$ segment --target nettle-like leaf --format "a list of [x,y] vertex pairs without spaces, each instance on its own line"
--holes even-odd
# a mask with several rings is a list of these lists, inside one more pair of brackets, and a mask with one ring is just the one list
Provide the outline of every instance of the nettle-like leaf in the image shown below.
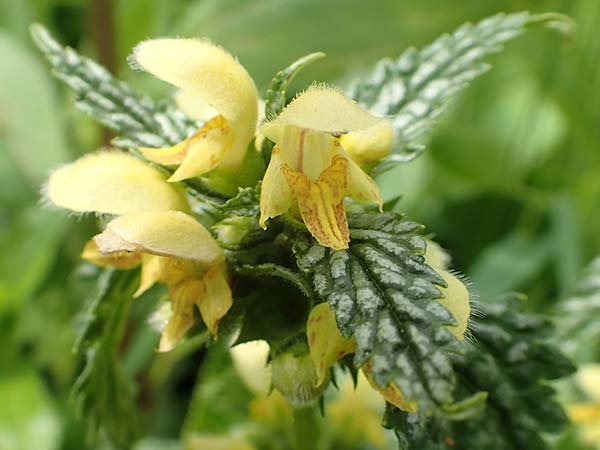
[[556,342],[566,354],[579,362],[591,362],[600,360],[600,313],[600,258],[595,258],[584,271],[583,277],[579,280],[570,296],[558,304],[556,313],[558,330]]
[[136,271],[117,271],[107,268],[99,277],[97,291],[90,299],[81,320],[74,348],[80,362],[81,370],[72,391],[79,415],[87,420],[91,434],[105,432],[112,442],[120,448],[128,448],[136,437],[135,413],[136,409],[133,384],[122,371],[118,356],[118,351],[124,331],[138,277]]
[[371,212],[348,212],[351,241],[349,250],[335,251],[322,247],[310,238],[298,238],[294,247],[299,267],[312,275],[315,292],[334,309],[338,326],[344,337],[355,336],[357,349],[354,364],[359,367],[371,360],[373,379],[382,389],[392,382],[399,387],[406,399],[417,403],[420,411],[428,413],[448,409],[452,403],[456,380],[449,355],[460,350],[460,343],[445,327],[455,324],[454,316],[435,299],[442,297],[438,287],[447,285],[436,271],[426,264],[424,258],[426,243],[421,234],[423,226],[394,214]]
[[429,417],[416,413],[406,413],[388,405],[384,425],[395,430],[402,450],[432,449],[483,450],[513,450],[522,449],[541,450],[549,448],[541,433],[559,431],[566,422],[566,416],[560,405],[554,399],[554,390],[546,382],[568,375],[574,371],[572,364],[547,339],[552,329],[548,320],[540,316],[522,312],[524,302],[514,295],[479,305],[481,314],[471,319],[473,338],[462,355],[454,359],[453,364],[457,379],[457,398],[469,398],[473,393],[486,391],[488,395],[485,409],[476,417],[465,420],[449,420],[443,417]]
[[513,14],[499,14],[485,19],[475,25],[466,23],[451,34],[442,36],[421,51],[410,47],[396,60],[387,58],[378,62],[371,73],[358,81],[350,88],[349,93],[357,102],[375,114],[390,117],[390,121],[395,131],[395,152],[376,170],[381,172],[395,163],[408,161],[419,155],[424,148],[420,139],[431,129],[432,122],[441,115],[449,101],[471,81],[488,70],[490,66],[482,61],[485,57],[502,49],[502,44],[520,35],[532,18],[530,14],[524,12]]
[[190,120],[181,112],[166,103],[156,104],[149,97],[138,94],[127,84],[113,77],[106,69],[95,62],[80,55],[71,48],[62,46],[56,42],[45,28],[37,24],[31,27],[31,33],[34,41],[52,65],[53,74],[67,85],[76,94],[75,106],[114,132],[118,135],[112,142],[114,146],[125,149],[142,146],[151,147],[161,147],[175,144],[186,138],[197,128],[197,124]]

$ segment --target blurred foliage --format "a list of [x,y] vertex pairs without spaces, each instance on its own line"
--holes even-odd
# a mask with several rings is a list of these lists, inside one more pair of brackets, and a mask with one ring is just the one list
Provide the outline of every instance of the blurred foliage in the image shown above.
[[[480,293],[491,296],[510,289],[528,293],[530,309],[548,313],[567,292],[575,292],[580,270],[600,252],[600,214],[595,210],[600,193],[600,103],[596,97],[600,87],[600,40],[596,39],[600,18],[600,3],[596,0],[380,0],[373,2],[350,0],[118,0],[111,2],[76,0],[0,0],[0,214],[0,336],[3,342],[0,365],[0,450],[89,448],[82,424],[75,419],[69,392],[78,364],[72,349],[79,312],[91,288],[92,268],[78,265],[78,253],[97,225],[86,217],[74,224],[59,213],[39,207],[39,193],[46,173],[55,166],[102,145],[104,135],[95,123],[69,106],[72,97],[53,80],[29,38],[28,25],[35,20],[46,25],[63,41],[89,56],[113,67],[117,75],[141,90],[157,96],[168,94],[166,85],[128,69],[125,58],[140,39],[164,35],[207,36],[235,53],[253,76],[264,96],[271,76],[297,58],[313,51],[325,51],[328,57],[310,64],[292,83],[292,91],[314,80],[346,84],[382,57],[399,55],[409,45],[421,46],[462,23],[503,11],[564,12],[578,23],[570,39],[542,28],[533,30],[491,60],[495,68],[462,93],[436,131],[424,155],[409,165],[398,167],[380,177],[386,199],[403,196],[396,209],[429,226],[428,231],[453,254],[454,266],[470,276]],[[194,343],[173,353],[152,358],[157,335],[145,322],[153,302],[144,300],[134,303],[120,354],[127,375],[138,382],[141,420],[155,435],[136,444],[136,449],[167,448],[177,438],[204,353]],[[108,22],[100,12],[103,5],[112,5]],[[574,435],[562,448],[578,449]]]

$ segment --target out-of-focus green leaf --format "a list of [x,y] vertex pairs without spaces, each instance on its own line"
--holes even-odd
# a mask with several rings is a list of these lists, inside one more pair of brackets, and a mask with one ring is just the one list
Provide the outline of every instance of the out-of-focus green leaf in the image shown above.
[[32,17],[33,9],[32,2],[28,1],[0,0],[0,23],[1,27],[20,39],[26,39],[27,34],[26,30],[28,24]]
[[[557,150],[567,130],[566,119],[557,104],[542,91],[539,81],[535,80],[527,70],[508,67],[499,67],[493,82],[498,86],[490,92],[488,85],[478,85],[470,100],[485,94],[486,102],[463,102],[452,115],[457,119],[448,121],[441,129],[432,143],[431,148],[436,161],[468,181],[479,185],[504,187],[513,185],[546,160]],[[466,115],[475,117],[467,121]]]
[[557,283],[560,289],[560,293],[564,295],[573,288],[581,269],[581,255],[580,226],[572,200],[566,196],[561,196],[554,200],[551,212],[551,237],[553,249],[553,256],[555,272],[557,279]]
[[153,437],[148,437],[150,438],[145,438],[139,441],[134,445],[132,450],[182,450],[182,446],[179,440],[164,439]]
[[[2,71],[0,71],[0,143],[4,154],[0,159],[0,172],[3,176],[3,182],[0,188],[0,198],[3,207],[16,206],[25,199],[37,197],[39,186],[49,170],[59,163],[67,160],[69,155],[68,147],[64,134],[64,123],[55,98],[47,71],[33,56],[29,50],[5,32],[0,31],[0,55],[2,55]],[[9,174],[9,180],[19,178],[24,180],[21,185],[26,183],[27,191],[23,192],[16,189],[19,185],[4,184],[4,174]]]
[[135,440],[137,429],[137,419],[135,415],[134,394],[134,387],[130,379],[125,374],[119,360],[118,351],[124,332],[138,275],[133,271],[115,271],[107,268],[101,275],[98,281],[97,292],[92,295],[84,313],[81,318],[74,349],[80,359],[81,371],[73,387],[73,393],[79,415],[87,421],[91,435],[96,437],[101,430],[119,448],[128,448]]
[[12,217],[4,219],[0,224],[0,246],[2,253],[0,260],[0,312],[17,302],[31,297],[45,279],[55,261],[64,230],[65,218],[54,212],[40,209],[36,206],[24,209]]
[[413,0],[400,2],[396,0],[379,0],[374,4],[360,0],[205,0],[192,3],[189,7],[179,11],[179,20],[173,20],[162,34],[209,37],[233,52],[248,69],[260,88],[265,89],[274,72],[289,63],[290,58],[298,57],[314,51],[324,51],[328,56],[309,77],[299,75],[298,87],[316,78],[320,81],[330,81],[383,57],[397,54],[404,48],[418,40],[419,44],[469,19],[475,19],[498,10],[491,5],[482,8],[479,3],[461,2],[461,8],[446,8],[443,14],[431,14],[440,5],[439,0]]
[[252,399],[252,395],[246,388],[236,372],[227,349],[221,345],[216,345],[211,348],[202,369],[198,375],[189,410],[184,426],[184,432],[204,431],[217,433],[226,431],[232,427],[238,425],[247,420],[249,416],[246,408],[242,408],[238,405],[245,405]]
[[57,412],[54,408],[42,382],[33,372],[25,371],[16,371],[7,376],[0,377],[0,448],[8,450],[57,450],[60,444],[62,424]]
[[[295,77],[304,67],[313,62],[324,57],[325,53],[317,52],[305,56],[295,61],[290,65],[278,72],[271,81],[265,97],[265,119],[272,120],[284,110],[288,99],[288,89],[290,84]],[[271,153],[274,143],[265,137],[261,147],[261,152],[266,164],[270,162]]]
[[126,68],[125,61],[131,50],[139,41],[152,37],[156,30],[157,26],[157,15],[162,12],[160,3],[167,7],[176,7],[175,1],[163,2],[159,0],[121,0],[113,3],[114,8],[115,36],[114,42],[116,49],[115,54],[116,64]]
[[284,69],[280,70],[271,81],[265,100],[265,116],[267,120],[271,120],[281,113],[286,104],[286,95],[289,85],[295,76],[307,65],[321,58],[325,57],[325,53],[320,52],[310,54],[298,59]]
[[477,289],[485,295],[497,295],[503,292],[516,290],[524,283],[540,273],[549,260],[552,250],[552,242],[546,237],[528,237],[518,233],[511,233],[499,241],[492,244],[481,252],[480,256],[474,261],[471,267],[467,272]]
[[413,48],[408,49],[396,61],[387,58],[377,63],[369,76],[360,79],[350,90],[351,96],[364,107],[381,116],[389,116],[391,124],[395,131],[395,150],[389,160],[405,161],[415,157],[422,149],[421,137],[431,129],[431,125],[443,112],[448,102],[474,79],[488,70],[490,66],[482,61],[485,57],[502,49],[503,44],[521,34],[530,19],[528,12],[514,14],[499,14],[485,19],[474,25],[466,23],[450,35],[443,35],[427,47],[419,51]]
[[600,361],[600,258],[596,258],[587,267],[582,277],[577,283],[569,296],[558,304],[556,311],[558,330],[557,344],[561,346],[564,352],[580,363],[592,363]]

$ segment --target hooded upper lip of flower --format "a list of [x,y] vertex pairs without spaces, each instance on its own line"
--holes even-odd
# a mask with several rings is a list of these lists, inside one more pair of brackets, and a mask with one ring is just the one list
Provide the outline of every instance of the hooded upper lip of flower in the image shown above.
[[337,249],[348,248],[349,232],[342,199],[347,196],[360,201],[375,202],[381,207],[382,203],[377,185],[349,156],[340,140],[341,136],[353,137],[347,141],[352,148],[362,147],[365,141],[378,142],[378,152],[383,146],[389,151],[392,136],[390,127],[385,121],[370,114],[333,87],[314,86],[298,96],[277,118],[262,125],[261,132],[275,143],[270,163],[263,179],[261,195],[261,213],[260,224],[264,227],[268,219],[283,214],[290,208],[297,205],[301,216],[309,230],[321,245]]
[[163,333],[159,347],[161,351],[169,351],[193,324],[193,306],[197,305],[204,321],[211,332],[216,333],[218,323],[232,305],[231,292],[227,283],[224,253],[201,224],[188,214],[189,206],[182,190],[176,185],[167,183],[164,175],[145,163],[127,154],[111,151],[100,151],[83,157],[71,164],[65,165],[52,173],[45,188],[46,199],[52,204],[80,213],[93,212],[118,216],[109,223],[104,231],[87,244],[82,255],[87,260],[97,265],[128,269],[142,264],[142,275],[136,298],[158,281],[168,284],[173,313]]
[[184,91],[188,97],[195,97],[198,103],[206,104],[215,109],[219,114],[209,120],[191,137],[172,147],[155,149],[146,148],[140,149],[146,158],[158,163],[179,166],[168,181],[178,181],[204,174],[218,167],[227,170],[234,170],[240,166],[249,144],[254,136],[258,117],[258,94],[254,82],[242,65],[231,55],[220,47],[201,39],[184,39],[167,38],[143,41],[134,50],[131,59],[135,65],[170,83]]

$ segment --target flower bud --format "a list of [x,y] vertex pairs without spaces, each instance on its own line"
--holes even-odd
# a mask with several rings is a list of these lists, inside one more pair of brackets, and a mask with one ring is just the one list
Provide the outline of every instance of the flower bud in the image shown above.
[[276,389],[283,395],[294,408],[299,409],[307,408],[313,406],[324,391],[328,384],[328,379],[317,387],[318,379],[314,364],[311,357],[308,353],[297,356],[290,352],[284,352],[272,361],[272,385]]
[[250,217],[235,216],[227,218],[212,227],[217,236],[217,240],[222,247],[229,249],[238,247],[246,241],[249,237],[254,228],[255,221]]

